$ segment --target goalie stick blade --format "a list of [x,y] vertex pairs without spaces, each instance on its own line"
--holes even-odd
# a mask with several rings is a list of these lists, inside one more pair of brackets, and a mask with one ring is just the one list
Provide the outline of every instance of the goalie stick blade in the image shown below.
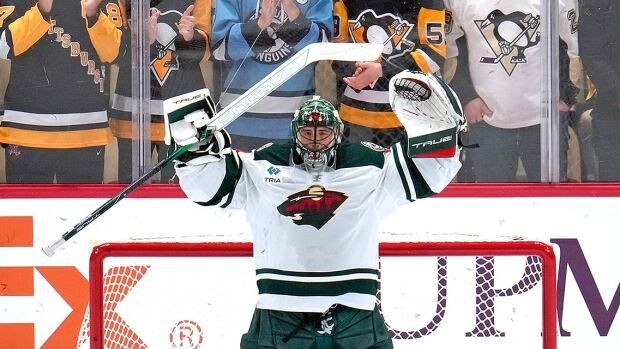
[[222,129],[231,123],[257,103],[263,98],[275,90],[308,65],[315,62],[323,60],[360,61],[373,61],[378,59],[384,47],[380,44],[329,43],[314,43],[305,47],[298,52],[228,105],[224,108],[211,119],[207,126],[217,129]]
[[42,249],[43,251],[48,257],[52,257],[57,249],[65,243],[65,239],[61,238],[59,239],[50,245],[43,248]]

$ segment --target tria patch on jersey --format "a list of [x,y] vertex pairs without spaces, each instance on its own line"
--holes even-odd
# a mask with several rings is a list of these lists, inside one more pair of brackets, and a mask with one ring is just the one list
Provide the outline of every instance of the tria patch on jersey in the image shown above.
[[278,175],[281,171],[280,169],[274,166],[272,166],[268,168],[267,171],[270,175]]
[[291,218],[296,225],[310,225],[320,230],[331,218],[335,216],[335,210],[339,208],[349,197],[343,193],[327,190],[323,187],[319,185],[313,185],[307,189],[288,196],[287,200],[277,207],[278,212],[283,215]]

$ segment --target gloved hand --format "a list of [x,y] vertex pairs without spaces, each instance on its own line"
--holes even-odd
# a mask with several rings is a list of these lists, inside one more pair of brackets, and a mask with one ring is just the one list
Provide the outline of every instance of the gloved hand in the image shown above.
[[202,153],[206,155],[210,155],[215,156],[221,158],[225,155],[232,153],[231,144],[231,138],[229,134],[225,129],[215,131],[208,139],[207,137],[207,142],[203,144],[200,141],[198,149],[192,151],[196,153]]
[[390,79],[389,94],[392,109],[407,132],[408,140],[408,157],[453,157],[459,149],[460,145],[459,139],[460,133],[465,130],[467,126],[459,99],[451,88],[435,75],[419,72],[403,71]]
[[188,162],[192,161],[194,165],[215,162],[222,160],[225,155],[232,153],[230,136],[226,130],[222,129],[216,131],[206,139],[197,143],[186,152],[182,154],[177,158],[175,167],[182,166]]
[[209,130],[206,126],[211,118],[215,115],[215,105],[211,97],[208,89],[203,89],[167,99],[164,102],[165,136],[165,142],[168,146],[173,142],[180,146],[185,146],[191,144],[196,144],[188,150],[192,151],[196,151],[210,142],[210,135],[214,130]]

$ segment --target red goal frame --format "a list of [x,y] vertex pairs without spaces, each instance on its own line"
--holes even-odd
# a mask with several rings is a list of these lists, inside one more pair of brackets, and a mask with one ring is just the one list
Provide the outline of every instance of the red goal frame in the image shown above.
[[[381,243],[379,247],[380,256],[422,256],[426,257],[441,256],[539,256],[542,261],[542,333],[544,349],[557,349],[557,301],[556,278],[556,258],[552,246],[541,242],[531,241],[498,241],[496,242],[415,242]],[[156,243],[107,243],[94,248],[90,257],[89,278],[90,302],[90,348],[95,349],[103,349],[103,291],[104,261],[107,257],[253,257],[252,243],[235,243],[231,242],[211,243]]]

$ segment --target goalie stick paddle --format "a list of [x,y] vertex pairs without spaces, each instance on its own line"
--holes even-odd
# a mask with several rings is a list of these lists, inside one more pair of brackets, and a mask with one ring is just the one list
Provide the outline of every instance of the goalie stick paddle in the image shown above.
[[[305,47],[282,64],[217,114],[205,125],[210,132],[224,128],[270,93],[308,65],[323,60],[346,61],[374,61],[379,58],[384,47],[379,44],[325,43],[314,43]],[[43,248],[43,252],[49,257],[53,256],[56,250],[78,233],[161,170],[165,166],[186,152],[193,145],[188,145],[180,147],[141,176],[112,198],[107,201],[83,219],[53,243]]]

